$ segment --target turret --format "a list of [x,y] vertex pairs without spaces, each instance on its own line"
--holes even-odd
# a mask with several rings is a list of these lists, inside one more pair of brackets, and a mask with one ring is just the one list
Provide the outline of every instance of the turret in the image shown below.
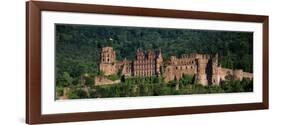
[[157,75],[160,75],[161,73],[161,67],[163,63],[163,59],[162,54],[160,48],[159,50],[156,61],[156,71]]
[[220,68],[218,64],[218,54],[216,54],[212,59],[212,82],[211,80],[213,86],[214,85],[219,85],[220,83],[220,76],[219,78],[220,75],[219,74]]
[[101,57],[101,63],[114,63],[116,59],[115,51],[114,51],[112,47],[104,47],[102,48]]
[[101,71],[105,74],[103,75],[109,75],[116,74],[116,57],[115,52],[112,47],[103,47],[101,51],[101,56],[100,71]]
[[204,86],[208,85],[207,75],[206,72],[207,64],[209,60],[204,58],[198,58],[197,61],[197,66],[198,64],[197,70],[197,74],[196,79],[197,83],[198,83]]

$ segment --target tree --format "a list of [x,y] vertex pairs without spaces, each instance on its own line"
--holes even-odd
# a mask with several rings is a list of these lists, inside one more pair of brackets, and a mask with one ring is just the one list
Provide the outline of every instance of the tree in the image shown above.
[[90,86],[94,85],[95,83],[95,79],[91,77],[85,77],[85,85]]
[[64,87],[66,87],[70,85],[72,83],[73,79],[69,74],[68,72],[63,72],[63,74],[62,75],[58,75],[58,79],[57,77],[58,81],[57,79],[58,84]]

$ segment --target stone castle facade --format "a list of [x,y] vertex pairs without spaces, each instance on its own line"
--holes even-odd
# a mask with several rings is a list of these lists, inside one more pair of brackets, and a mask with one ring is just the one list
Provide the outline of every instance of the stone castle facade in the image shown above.
[[163,76],[166,83],[173,80],[179,80],[185,75],[195,75],[196,83],[206,86],[207,85],[220,85],[221,82],[225,81],[228,76],[230,76],[235,80],[241,80],[244,78],[253,79],[253,74],[251,73],[245,72],[241,69],[230,69],[221,67],[218,63],[218,53],[214,56],[205,54],[199,54],[195,53],[186,55],[183,55],[179,58],[171,55],[170,59],[164,62],[162,55],[161,50],[155,51],[157,52],[151,51],[147,51],[145,52],[141,50],[137,50],[135,60],[129,60],[125,59],[121,61],[117,61],[115,52],[112,47],[103,47],[101,53],[100,71],[102,71],[106,76],[115,74],[120,73],[126,77],[142,77],[159,76]]

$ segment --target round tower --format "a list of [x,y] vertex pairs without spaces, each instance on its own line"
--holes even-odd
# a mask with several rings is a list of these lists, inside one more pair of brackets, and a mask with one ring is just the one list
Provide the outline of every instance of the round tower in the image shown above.
[[157,75],[160,75],[161,73],[161,68],[163,61],[163,59],[162,54],[160,49],[159,48],[159,52],[156,59],[156,71]]
[[101,53],[100,72],[101,70],[104,74],[105,75],[109,75],[116,74],[116,57],[115,52],[112,47],[103,47]]
[[208,60],[209,59],[202,58],[198,58],[197,61],[197,74],[196,79],[197,83],[198,83],[204,86],[208,85],[207,75],[206,71]]
[[219,74],[220,68],[218,64],[218,54],[216,54],[212,59],[212,85],[219,85],[220,83],[220,78]]
[[104,47],[102,48],[101,57],[101,63],[114,63],[116,59],[115,51],[114,51],[112,47]]

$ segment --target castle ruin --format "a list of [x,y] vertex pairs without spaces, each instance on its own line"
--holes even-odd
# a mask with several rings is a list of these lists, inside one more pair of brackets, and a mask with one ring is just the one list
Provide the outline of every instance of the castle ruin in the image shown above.
[[218,63],[218,54],[214,55],[191,53],[193,54],[182,55],[179,59],[175,56],[171,56],[170,59],[164,62],[162,55],[161,50],[155,52],[150,50],[146,52],[139,49],[137,51],[135,60],[129,60],[125,59],[121,61],[117,61],[115,52],[112,47],[103,47],[101,53],[101,60],[99,68],[106,76],[110,75],[114,75],[119,72],[126,77],[142,77],[159,76],[163,76],[166,83],[173,80],[179,80],[185,75],[194,75],[195,77],[196,83],[200,84],[204,86],[211,85],[220,85],[220,83],[226,80],[229,76],[236,80],[240,80],[240,81],[244,78],[253,79],[253,73],[245,72],[241,69],[230,69],[221,67]]

